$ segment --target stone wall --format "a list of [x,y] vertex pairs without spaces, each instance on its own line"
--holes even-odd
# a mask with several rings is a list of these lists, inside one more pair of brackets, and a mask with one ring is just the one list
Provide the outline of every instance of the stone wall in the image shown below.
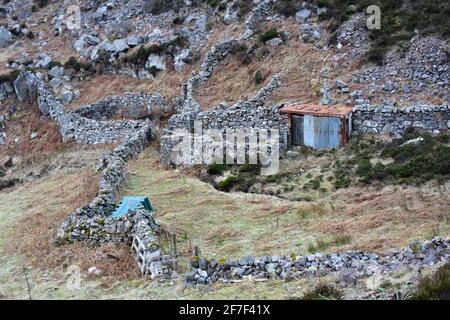
[[448,130],[450,127],[450,110],[449,105],[427,105],[413,106],[402,109],[387,105],[375,106],[367,105],[356,106],[353,111],[353,132],[356,134],[370,133],[385,134],[392,134],[396,136],[402,135],[408,128],[414,128],[423,129],[431,132],[436,131]]
[[94,144],[100,144],[120,141],[132,136],[138,132],[150,132],[150,123],[147,121],[127,120],[117,121],[98,121],[84,117],[76,113],[66,113],[62,102],[53,95],[50,91],[46,89],[42,80],[37,80],[38,94],[38,107],[43,114],[50,116],[50,118],[58,123],[60,132],[64,141],[74,139],[77,143]]
[[136,119],[151,116],[155,113],[168,113],[171,111],[163,96],[158,93],[153,94],[141,93],[126,93],[121,96],[111,96],[103,99],[96,102],[79,108],[71,112],[86,118],[97,120],[107,120],[119,115],[128,119]]
[[280,132],[280,149],[286,149],[288,141],[288,119],[286,115],[280,114],[279,110],[282,105],[277,105],[269,107],[264,105],[264,101],[269,94],[280,85],[279,75],[274,75],[271,80],[248,101],[241,101],[231,106],[225,104],[221,104],[205,112],[186,112],[172,116],[169,120],[160,144],[161,145],[160,154],[162,163],[166,165],[173,164],[172,151],[177,144],[182,141],[183,137],[173,133],[178,129],[187,129],[191,132],[193,120],[201,122],[203,126],[203,130],[214,129],[220,130],[223,134],[225,140],[225,129],[253,128],[258,129],[278,129]]
[[150,229],[156,232],[159,228],[153,218],[152,213],[141,210],[137,212],[131,211],[125,215],[117,218],[110,217],[110,213],[114,210],[120,185],[124,179],[124,168],[126,161],[143,150],[151,138],[151,125],[149,120],[98,121],[84,117],[83,114],[95,114],[103,103],[83,107],[81,113],[71,112],[67,113],[61,101],[45,88],[43,81],[30,72],[22,72],[18,78],[18,87],[21,94],[30,98],[35,98],[39,109],[43,114],[48,116],[58,124],[60,132],[64,140],[74,139],[78,143],[93,144],[111,142],[121,142],[113,151],[103,154],[96,169],[100,172],[99,194],[85,207],[79,208],[66,219],[62,224],[55,239],[55,243],[59,244],[77,241],[86,241],[90,243],[99,243],[108,241],[129,243],[136,232],[135,227],[138,223],[148,225]]
[[306,255],[278,256],[244,257],[238,260],[223,261],[211,260],[201,257],[193,257],[191,261],[191,271],[186,274],[186,282],[194,284],[206,284],[221,281],[227,282],[250,277],[257,279],[289,279],[301,277],[324,276],[334,272],[340,272],[340,277],[351,284],[360,278],[393,271],[406,266],[419,270],[426,266],[433,265],[440,262],[446,262],[450,260],[450,238],[437,237],[430,241],[418,241],[411,243],[408,247],[398,250],[392,250],[382,255],[360,251],[350,251],[325,255],[321,253]]

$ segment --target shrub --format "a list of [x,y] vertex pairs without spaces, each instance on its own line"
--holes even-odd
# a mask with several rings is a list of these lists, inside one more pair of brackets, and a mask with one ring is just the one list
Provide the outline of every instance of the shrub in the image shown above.
[[251,11],[252,7],[252,0],[239,0],[237,1],[237,5],[239,8],[239,16],[242,17],[249,13]]
[[41,8],[42,8],[48,5],[49,1],[50,0],[34,0],[34,1],[40,9]]
[[27,38],[32,39],[35,37],[35,33],[31,31],[28,31],[26,35]]
[[238,180],[235,176],[231,176],[227,178],[218,183],[218,190],[222,191],[229,192],[234,185],[235,185]]
[[210,165],[209,165],[207,170],[208,174],[212,175],[216,175],[221,174],[228,169],[226,164],[220,164],[214,163]]
[[[369,5],[378,5],[382,13],[382,30],[371,30],[369,33],[371,43],[367,55],[367,60],[379,64],[383,63],[386,52],[394,45],[399,45],[404,47],[408,45],[409,41],[415,34],[415,29],[420,30],[423,34],[438,33],[444,38],[450,36],[450,21],[448,17],[450,10],[450,2],[437,0],[418,0],[414,1],[402,0],[395,1],[387,0],[363,0],[359,1],[349,0],[336,1],[328,0],[320,0],[316,3],[321,7],[327,7],[327,11],[319,16],[320,20],[329,19],[329,31],[333,33],[330,38],[330,43],[335,43],[337,39],[335,32],[341,24],[350,18],[354,11],[360,12],[364,12]],[[348,10],[349,5],[356,5],[356,10]]]
[[179,16],[175,17],[172,21],[172,24],[176,25],[180,25],[184,23],[184,21],[185,17],[181,16]]
[[272,28],[268,30],[261,34],[261,41],[265,43],[266,42],[274,38],[278,37],[279,33],[277,29],[276,28]]
[[323,283],[320,283],[317,285],[311,290],[304,295],[301,299],[304,300],[341,300],[343,296],[343,294],[341,290],[332,285]]
[[253,164],[248,163],[241,165],[239,168],[239,172],[242,173],[249,173],[257,175],[260,174],[261,164]]
[[8,30],[10,31],[10,33],[17,36],[18,35],[22,34],[21,33],[20,29],[16,28],[12,28]]
[[278,2],[274,4],[273,9],[274,11],[287,17],[294,15],[298,11],[299,7],[299,1],[287,0],[279,0]]
[[147,62],[148,58],[151,54],[160,54],[166,51],[166,46],[162,44],[153,44],[149,46],[141,46],[130,55],[126,57],[122,58],[125,63],[129,63],[135,65],[139,65],[143,66]]
[[258,70],[255,72],[254,79],[255,84],[261,84],[264,79],[264,78],[261,71],[259,70]]
[[184,3],[182,0],[148,0],[145,5],[144,10],[145,10],[155,15],[157,15],[166,12],[170,10],[178,11]]
[[246,65],[251,63],[252,59],[251,55],[248,52],[248,48],[245,44],[241,43],[234,43],[230,49],[230,54],[231,54],[237,57],[237,58],[242,64]]
[[16,69],[17,70],[13,70],[8,73],[4,74],[0,74],[0,83],[6,82],[10,82],[15,80],[19,74],[20,72],[20,71]]
[[34,5],[31,7],[31,11],[33,12],[37,12],[39,10],[38,6]]
[[418,300],[450,300],[450,263],[446,263],[446,264],[439,268],[433,276],[425,277],[420,279],[416,291],[413,295],[413,299]]
[[62,64],[60,62],[53,60],[51,61],[50,62],[47,68],[50,70],[51,69],[56,66],[62,66]]
[[92,65],[93,64],[81,62],[76,59],[76,58],[72,56],[69,59],[64,65],[65,68],[67,69],[71,69],[77,72],[83,69],[83,70],[92,72],[95,70],[94,69]]

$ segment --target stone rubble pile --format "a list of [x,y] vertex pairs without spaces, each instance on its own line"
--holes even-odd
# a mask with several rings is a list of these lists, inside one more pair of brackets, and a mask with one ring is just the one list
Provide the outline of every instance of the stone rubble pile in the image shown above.
[[352,76],[352,81],[359,84],[365,84],[365,91],[370,92],[382,92],[399,94],[404,95],[407,99],[410,94],[419,93],[429,96],[437,96],[442,97],[444,103],[448,103],[448,97],[450,97],[450,69],[448,61],[448,53],[450,50],[450,45],[448,42],[432,36],[426,37],[415,36],[411,41],[410,47],[403,57],[398,57],[392,54],[387,56],[384,66],[370,66],[366,67]]
[[403,267],[410,267],[419,270],[425,267],[450,260],[450,238],[437,237],[429,241],[418,241],[411,243],[408,247],[398,250],[392,250],[384,254],[378,254],[360,251],[351,251],[328,254],[317,253],[308,255],[278,256],[244,257],[238,260],[223,261],[209,260],[203,257],[193,257],[191,261],[191,270],[186,274],[185,279],[187,283],[196,284],[207,284],[219,281],[227,282],[251,277],[255,279],[289,279],[302,277],[323,276],[333,273],[339,273],[339,278],[343,280],[344,284],[355,284],[358,278],[367,277],[378,274],[387,273],[397,270]]
[[253,36],[258,30],[258,25],[261,20],[269,13],[273,6],[278,0],[258,0],[256,6],[252,9],[247,18],[245,22],[245,28],[244,32],[240,36],[240,40],[246,40]]

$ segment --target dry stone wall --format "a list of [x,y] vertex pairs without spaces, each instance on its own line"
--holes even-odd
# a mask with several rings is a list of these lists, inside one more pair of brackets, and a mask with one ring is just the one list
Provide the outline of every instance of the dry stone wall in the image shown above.
[[116,115],[120,115],[126,118],[142,118],[151,116],[155,113],[168,113],[171,111],[169,106],[162,95],[158,93],[153,94],[141,93],[126,93],[121,96],[111,96],[91,104],[79,108],[71,112],[83,117],[96,120],[105,120],[113,118]]
[[[151,124],[149,120],[144,121],[134,120],[112,121],[99,121],[82,116],[84,112],[89,114],[89,107],[84,107],[82,113],[65,112],[62,102],[53,95],[50,91],[45,88],[43,81],[30,72],[24,72],[19,75],[19,79],[25,79],[21,91],[30,99],[30,93],[35,93],[39,110],[57,123],[64,140],[73,139],[79,143],[93,144],[111,142],[121,142],[113,151],[103,154],[96,169],[100,172],[99,194],[86,206],[78,209],[65,220],[58,231],[55,241],[56,244],[67,243],[77,241],[86,241],[90,243],[113,242],[124,242],[129,243],[136,232],[134,227],[138,224],[147,224],[149,228],[155,232],[159,232],[159,227],[153,218],[153,213],[144,210],[132,211],[123,216],[115,218],[110,216],[115,207],[119,188],[124,179],[124,168],[126,161],[143,150],[151,138]],[[94,104],[93,109],[98,112],[98,106]]]
[[431,132],[436,131],[448,130],[450,127],[450,110],[449,105],[425,105],[413,106],[402,109],[387,105],[374,106],[370,105],[356,106],[353,110],[353,132],[356,134],[370,133],[383,134],[392,134],[396,136],[402,135],[407,129],[414,128],[426,130]]
[[193,257],[191,261],[191,270],[186,275],[185,282],[193,284],[207,284],[219,281],[227,282],[252,277],[256,279],[289,279],[303,277],[324,276],[334,272],[339,272],[339,277],[345,284],[354,285],[359,278],[367,277],[378,274],[387,273],[405,267],[413,268],[419,270],[425,267],[450,260],[450,238],[437,237],[429,241],[418,241],[411,243],[408,247],[398,250],[392,250],[383,255],[360,251],[350,251],[326,255],[321,253],[307,255],[277,256],[245,257],[238,260],[218,261],[214,259],[210,260],[202,257]]

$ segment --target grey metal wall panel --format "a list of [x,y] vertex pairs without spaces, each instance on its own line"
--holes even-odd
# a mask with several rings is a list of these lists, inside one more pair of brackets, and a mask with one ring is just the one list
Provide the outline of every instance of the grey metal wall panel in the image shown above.
[[319,149],[322,148],[335,148],[339,147],[340,141],[340,119],[335,117],[318,117],[307,115],[305,115],[303,121],[303,129],[304,145]]

